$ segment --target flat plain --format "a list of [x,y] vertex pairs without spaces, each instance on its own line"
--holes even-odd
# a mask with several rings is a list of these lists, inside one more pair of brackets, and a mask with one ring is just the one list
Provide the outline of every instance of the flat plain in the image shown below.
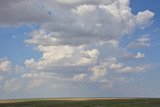
[[0,107],[160,107],[160,99],[156,98],[47,98],[38,98],[36,99],[24,99],[6,100],[0,100]]

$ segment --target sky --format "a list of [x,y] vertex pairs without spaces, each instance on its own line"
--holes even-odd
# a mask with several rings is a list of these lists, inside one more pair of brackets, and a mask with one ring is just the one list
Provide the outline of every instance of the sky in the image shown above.
[[160,44],[160,13],[159,0],[44,0],[0,0],[0,99],[34,98],[72,97],[156,97],[160,98],[160,70],[160,52],[159,48]]

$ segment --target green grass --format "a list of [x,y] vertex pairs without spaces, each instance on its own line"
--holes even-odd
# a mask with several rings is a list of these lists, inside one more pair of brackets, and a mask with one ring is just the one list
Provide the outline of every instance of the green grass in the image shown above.
[[9,100],[5,102],[0,102],[0,107],[160,107],[160,99],[146,99],[142,98],[136,99],[136,98],[134,99],[110,99],[112,100],[104,99],[98,99],[82,100],[84,101],[78,100],[73,100],[54,99],[31,99],[15,100]]

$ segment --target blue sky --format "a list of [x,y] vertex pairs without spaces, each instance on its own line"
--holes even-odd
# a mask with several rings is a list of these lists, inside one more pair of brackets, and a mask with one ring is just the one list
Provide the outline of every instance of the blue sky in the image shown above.
[[159,70],[160,60],[159,52],[160,39],[160,27],[159,0],[150,1],[142,0],[111,0],[107,1],[101,0],[35,0],[27,1],[13,0],[14,1],[7,0],[5,1],[0,1],[0,99],[11,98],[24,98],[47,97],[160,97]]

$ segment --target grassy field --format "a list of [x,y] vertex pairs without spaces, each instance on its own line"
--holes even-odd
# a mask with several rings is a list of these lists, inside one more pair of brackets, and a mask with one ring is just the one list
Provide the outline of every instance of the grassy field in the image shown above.
[[64,98],[60,99],[29,99],[11,100],[0,100],[0,107],[160,107],[160,99],[152,98],[153,99],[145,98]]

